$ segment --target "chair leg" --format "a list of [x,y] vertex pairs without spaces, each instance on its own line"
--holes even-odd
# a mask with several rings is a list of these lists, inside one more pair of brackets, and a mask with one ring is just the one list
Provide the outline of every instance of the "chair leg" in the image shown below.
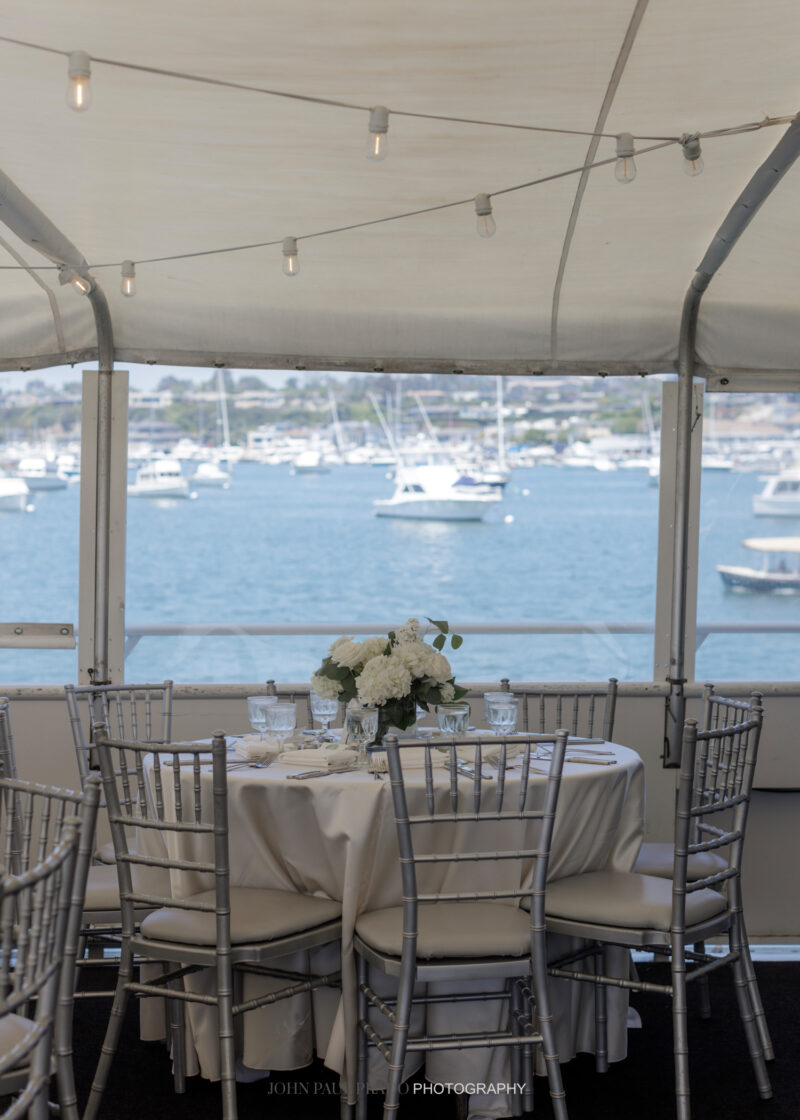
[[133,977],[133,957],[129,941],[126,937],[122,942],[119,970],[109,1023],[84,1114],[83,1120],[96,1120],[122,1030],[124,1016],[130,994],[127,985]]
[[[359,1025],[358,1032],[357,1073],[355,1120],[367,1120],[367,1112],[368,1090],[367,1082],[368,1076],[368,1049],[367,1036]],[[358,1019],[359,1023],[367,1021],[369,1012],[367,997],[361,989],[363,984],[367,984],[368,968],[366,960],[358,954],[357,959],[358,1004]]]
[[764,1099],[771,1099],[772,1090],[762,1051],[751,1000],[751,994],[744,962],[744,948],[743,929],[735,923],[730,932],[730,946],[733,951],[738,946],[741,955],[732,964],[736,997],[760,1097]]
[[674,936],[671,963],[673,1038],[674,1073],[677,1120],[690,1120],[691,1113],[688,1052],[688,1036],[685,945],[682,937]]
[[222,1096],[222,1120],[237,1120],[237,1107],[235,1069],[235,1038],[233,1014],[233,975],[229,957],[223,958],[218,953],[217,977],[218,1042],[219,1046],[220,1075]]
[[[700,1010],[700,1019],[707,1020],[711,1018],[710,992],[708,977],[703,975],[697,980],[699,990]],[[704,940],[694,943],[693,950],[699,954],[705,954],[706,948]]]
[[[402,1077],[405,1060],[410,1021],[414,982],[414,969],[405,967],[405,959],[395,1007],[395,1018],[390,1059],[388,1065],[388,1073],[383,1115],[384,1120],[392,1120],[398,1111]],[[404,945],[404,957],[408,950]],[[416,950],[413,945],[411,951]]]
[[750,951],[746,929],[742,922],[742,959],[757,1030],[765,1062],[774,1060],[774,1051],[768,1027]]
[[556,1120],[568,1120],[566,1102],[555,1036],[552,1011],[550,1005],[547,971],[547,960],[543,929],[540,937],[538,929],[534,935],[535,940],[533,958],[533,987],[536,1015],[542,1039],[543,1056],[545,1064],[553,1114]]
[[[525,1085],[524,1096],[527,1097],[529,1077],[530,1047],[526,1048],[521,1045],[513,1045],[510,1050],[510,1079],[513,1085],[517,1085],[524,1081]],[[521,994],[517,980],[510,980],[509,985],[509,1023],[513,1034],[519,1034],[523,1028],[524,1018]],[[512,1097],[512,1116],[521,1116],[523,1111],[523,1101],[515,1091]],[[532,1110],[532,1101],[530,1106],[526,1106],[527,1110]]]
[[[168,1025],[173,1066],[173,1078],[174,1090],[176,1094],[183,1094],[186,1090],[185,1039],[184,1020],[185,1010],[182,1000],[167,997]],[[168,986],[175,989],[179,986],[179,982],[174,982]],[[170,966],[164,965],[165,973]]]
[[[595,1068],[598,1073],[607,1073],[609,1066],[608,1060],[607,999],[606,985],[602,983],[594,983],[595,1045]],[[595,970],[601,975],[606,975],[605,953],[601,951],[594,959]]]

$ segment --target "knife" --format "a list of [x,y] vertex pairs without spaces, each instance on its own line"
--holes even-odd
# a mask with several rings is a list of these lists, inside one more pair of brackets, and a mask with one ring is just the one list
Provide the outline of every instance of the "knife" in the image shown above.
[[287,778],[300,780],[346,773],[357,771],[361,767],[351,767],[327,768],[324,769],[306,770],[288,774]]

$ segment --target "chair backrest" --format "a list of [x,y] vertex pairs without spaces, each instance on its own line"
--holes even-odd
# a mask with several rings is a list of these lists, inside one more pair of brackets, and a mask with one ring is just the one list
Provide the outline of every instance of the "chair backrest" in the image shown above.
[[0,697],[0,778],[9,778],[13,779],[18,777],[18,773],[12,734],[10,716],[10,700],[6,697]]
[[27,1116],[30,1105],[39,1098],[46,1101],[51,1073],[52,1035],[57,1016],[71,1016],[74,987],[74,968],[99,795],[99,780],[95,775],[82,793],[10,779],[0,779],[0,823],[4,868],[0,893],[0,1020],[6,1045],[0,1055],[0,1093],[22,1092],[3,1117]]
[[[749,719],[724,727],[698,731],[696,719],[687,720],[684,727],[681,767],[676,805],[673,883],[673,924],[676,929],[684,926],[686,894],[706,887],[726,894],[731,907],[741,906],[739,886],[744,838],[762,723],[761,709],[754,704]],[[705,852],[718,853],[726,862],[726,867],[699,879],[688,879],[688,857]]]
[[[531,929],[544,932],[545,885],[562,770],[568,734],[559,729],[549,746],[546,781],[532,761],[543,742],[526,736],[453,738],[420,744],[420,740],[400,740],[388,734],[382,742],[387,754],[399,850],[404,904],[404,943],[416,940],[418,903],[449,903],[531,899]],[[406,778],[421,771],[403,769],[403,752],[410,749],[423,752],[424,800],[421,786],[412,792]],[[434,760],[439,761],[444,747],[450,780],[435,780]],[[514,777],[506,776],[506,762],[516,755]],[[462,774],[472,777],[468,785]],[[420,891],[421,877],[427,885]]]
[[[518,725],[519,732],[544,733],[551,734],[558,728],[564,728],[573,736],[600,737],[612,742],[614,725],[618,680],[612,677],[605,686],[579,686],[566,688],[556,685],[514,684],[513,691],[520,699]],[[504,678],[501,682],[501,689],[511,691],[510,681]]]
[[[167,907],[217,914],[217,950],[222,954],[230,949],[230,905],[226,755],[225,733],[217,732],[210,743],[157,744],[108,738],[102,725],[95,725],[94,742],[100,764],[119,877],[123,936],[133,935],[136,907]],[[210,902],[197,902],[188,896],[207,890],[215,892]],[[163,893],[153,886],[153,874],[161,872]],[[133,874],[140,867],[144,873]]]
[[704,686],[702,698],[703,709],[701,727],[703,731],[724,727],[743,722],[750,718],[752,712],[756,707],[763,710],[763,694],[757,691],[753,691],[747,700],[739,700],[722,696],[716,693],[714,683],[707,682]]
[[65,695],[80,776],[83,784],[91,771],[99,768],[93,751],[92,730],[94,722],[102,723],[108,734],[115,738],[155,743],[168,743],[172,733],[172,715],[173,681],[167,680],[156,684],[99,685],[80,686],[69,684],[65,685]]

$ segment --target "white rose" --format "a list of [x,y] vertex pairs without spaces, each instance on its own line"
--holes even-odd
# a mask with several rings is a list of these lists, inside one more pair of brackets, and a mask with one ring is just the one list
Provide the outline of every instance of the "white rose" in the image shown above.
[[377,636],[367,638],[361,645],[361,661],[365,663],[375,657],[383,653],[387,646],[389,638]]
[[431,650],[432,655],[428,663],[428,675],[432,677],[439,683],[443,683],[449,680],[454,676],[448,660],[444,655],[435,650]]
[[352,669],[361,664],[363,657],[362,644],[348,637],[340,639],[331,647],[330,654],[332,660],[339,666]]
[[310,684],[311,689],[318,695],[326,699],[337,699],[342,689],[341,683],[324,675],[314,674],[311,679]]

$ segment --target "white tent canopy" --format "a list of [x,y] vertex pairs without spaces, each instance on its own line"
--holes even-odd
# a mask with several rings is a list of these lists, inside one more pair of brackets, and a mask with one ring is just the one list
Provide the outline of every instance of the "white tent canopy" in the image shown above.
[[[675,366],[683,295],[722,218],[800,109],[800,6],[793,0],[732,4],[727,0],[494,0],[386,0],[159,0],[123,5],[100,0],[6,0],[0,36],[0,75],[6,112],[1,169],[83,254],[110,303],[117,361],[237,367],[506,372],[651,372]],[[800,368],[800,208],[797,203],[800,168],[794,167],[759,212],[702,300],[697,339],[699,372],[732,381],[752,373],[789,386]],[[94,357],[97,342],[91,308],[31,245],[0,226],[0,369],[33,368]],[[93,103],[85,113],[70,112],[64,101],[68,52],[80,49],[92,56]],[[378,164],[364,158],[370,106],[389,107],[389,156]],[[636,137],[638,177],[626,186],[614,180],[615,135],[623,131]],[[702,137],[704,174],[688,178],[681,146],[654,140],[722,130],[733,134]],[[490,193],[498,232],[490,240],[477,237],[472,197]],[[298,238],[300,275],[283,276],[281,241]],[[136,262],[136,297],[120,295],[120,264]],[[604,161],[583,175],[564,173]]]

